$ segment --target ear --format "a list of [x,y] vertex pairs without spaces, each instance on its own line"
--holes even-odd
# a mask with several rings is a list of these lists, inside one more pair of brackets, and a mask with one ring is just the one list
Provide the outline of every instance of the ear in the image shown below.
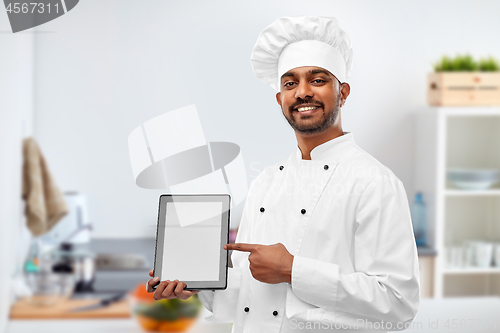
[[345,101],[349,95],[350,93],[350,87],[348,83],[344,82],[341,87],[341,99]]
[[276,99],[278,104],[281,106],[281,94],[279,91],[276,95]]

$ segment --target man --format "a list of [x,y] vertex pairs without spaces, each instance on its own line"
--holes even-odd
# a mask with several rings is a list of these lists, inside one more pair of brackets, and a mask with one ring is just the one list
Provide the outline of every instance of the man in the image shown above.
[[[415,316],[419,305],[418,262],[407,197],[402,183],[389,169],[356,145],[353,134],[342,130],[340,110],[350,93],[350,86],[345,81],[352,65],[352,50],[350,40],[334,18],[304,16],[280,18],[262,31],[253,50],[251,61],[256,76],[277,90],[276,98],[286,119],[294,130],[298,144],[297,149],[284,160],[265,169],[251,184],[235,244],[228,244],[224,248],[232,251],[233,268],[229,269],[227,290],[198,292],[200,299],[213,314],[208,320],[233,322],[233,332],[318,332],[356,329],[362,331],[393,331],[405,329]],[[197,293],[183,290],[185,283],[177,281],[162,281],[154,294],[155,298],[186,298]],[[151,279],[148,286],[149,291],[159,280]]]

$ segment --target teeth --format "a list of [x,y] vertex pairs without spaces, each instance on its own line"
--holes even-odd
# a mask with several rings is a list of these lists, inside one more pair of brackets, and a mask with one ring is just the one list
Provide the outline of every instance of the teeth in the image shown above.
[[303,107],[296,109],[300,112],[304,111],[313,110],[317,108],[318,107]]

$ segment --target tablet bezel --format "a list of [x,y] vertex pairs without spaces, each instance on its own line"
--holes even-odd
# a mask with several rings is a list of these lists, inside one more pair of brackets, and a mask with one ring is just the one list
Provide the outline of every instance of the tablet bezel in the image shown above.
[[220,253],[219,277],[219,281],[181,281],[187,285],[183,290],[223,290],[227,288],[227,279],[228,269],[229,251],[223,249],[224,245],[229,243],[230,208],[231,198],[229,194],[162,194],[159,198],[155,251],[154,266],[154,275],[152,276],[159,276],[160,281],[153,289],[162,281],[161,273],[162,269],[165,223],[167,202],[221,202],[223,207],[222,218]]

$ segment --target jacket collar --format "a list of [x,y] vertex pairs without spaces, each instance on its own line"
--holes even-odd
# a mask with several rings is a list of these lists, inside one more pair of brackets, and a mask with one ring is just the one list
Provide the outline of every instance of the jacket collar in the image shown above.
[[[343,151],[348,147],[355,143],[352,132],[343,132],[344,134],[340,136],[330,140],[315,147],[310,151],[311,160],[318,160],[333,159],[340,160],[342,156]],[[297,144],[296,155],[297,159],[302,160],[302,153],[300,149]]]

